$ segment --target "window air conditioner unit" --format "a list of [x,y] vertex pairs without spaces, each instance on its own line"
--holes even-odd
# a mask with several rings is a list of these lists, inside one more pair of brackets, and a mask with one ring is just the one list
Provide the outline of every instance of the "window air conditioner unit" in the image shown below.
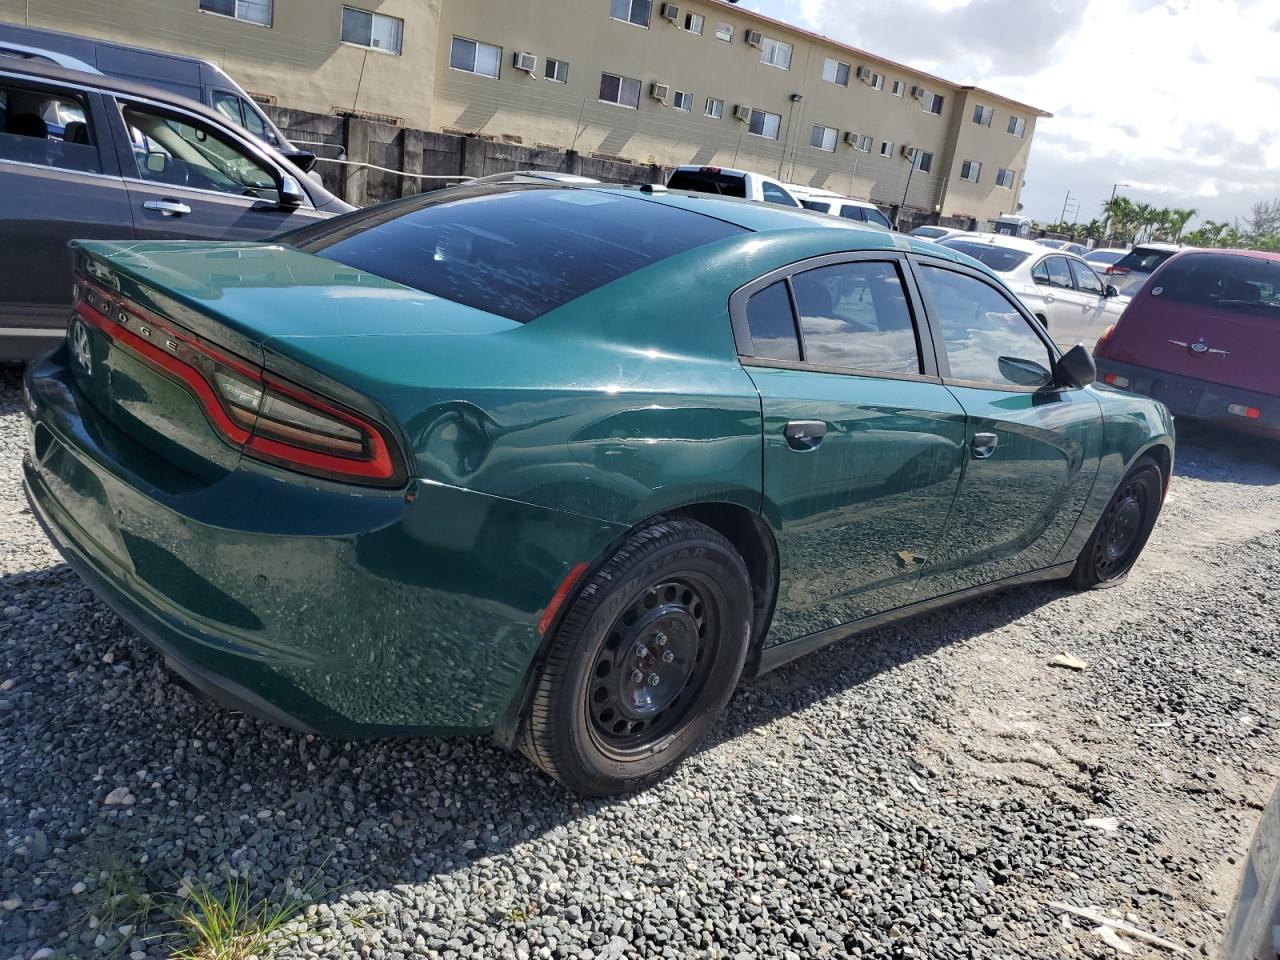
[[738,105],[734,107],[733,115],[736,120],[746,122],[750,120],[752,109],[749,105]]
[[905,144],[901,149],[901,154],[905,159],[914,160],[916,153],[916,148]]
[[660,14],[662,18],[675,23],[678,20],[680,11],[678,5],[671,3],[663,3],[660,8]]
[[912,98],[919,100],[923,99],[926,93],[925,88],[918,86],[912,86],[910,93]]
[[532,75],[536,73],[538,59],[536,55],[526,52],[515,52],[513,60],[514,67],[519,70],[524,71]]
[[859,142],[859,136],[857,133],[850,131],[846,131],[844,135],[844,142],[848,145],[855,147],[857,147]]
[[870,82],[872,77],[872,72],[870,68],[865,66],[860,66],[857,71],[857,79],[858,79],[864,82]]
[[747,44],[753,47],[760,48],[763,46],[763,34],[759,31],[752,30],[746,32],[745,36]]
[[669,95],[669,85],[661,83],[655,82],[650,85],[650,94],[653,99],[660,101],[666,101]]

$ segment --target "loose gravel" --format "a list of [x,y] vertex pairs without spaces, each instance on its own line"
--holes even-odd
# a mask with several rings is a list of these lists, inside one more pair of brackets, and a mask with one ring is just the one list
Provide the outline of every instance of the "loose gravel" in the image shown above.
[[[481,740],[342,743],[294,734],[202,703],[173,680],[159,657],[89,592],[46,543],[22,500],[18,469],[26,437],[13,370],[0,379],[0,958],[164,957],[177,941],[162,914],[132,919],[103,905],[123,882],[178,900],[195,880],[221,883],[232,869],[260,896],[281,898],[290,882],[309,896],[305,925],[277,936],[279,958],[984,957],[1116,957],[1089,922],[1055,915],[1051,901],[1091,907],[1172,940],[1192,954],[1218,955],[1249,835],[1279,775],[1280,446],[1184,429],[1172,498],[1138,569],[1120,588],[1076,595],[1055,584],[1022,588],[843,643],[741,688],[711,742],[670,780],[638,797],[579,802],[517,758]],[[1049,665],[1060,652],[1085,662],[1083,671]],[[1138,956],[1172,955],[1129,940]]]

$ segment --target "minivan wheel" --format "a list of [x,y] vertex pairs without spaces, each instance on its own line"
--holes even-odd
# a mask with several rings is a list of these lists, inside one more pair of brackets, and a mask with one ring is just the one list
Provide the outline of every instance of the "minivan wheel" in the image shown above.
[[1141,553],[1155,524],[1161,507],[1163,484],[1163,475],[1153,460],[1144,457],[1132,468],[1119,485],[1078,559],[1070,578],[1071,584],[1080,589],[1118,585],[1123,581]]
[[705,525],[683,518],[662,519],[632,534],[581,590],[552,639],[520,740],[521,749],[532,761],[572,791],[588,795],[609,795],[645,787],[670,773],[706,736],[737,684],[748,651],[752,612],[750,582],[743,560],[725,538]]

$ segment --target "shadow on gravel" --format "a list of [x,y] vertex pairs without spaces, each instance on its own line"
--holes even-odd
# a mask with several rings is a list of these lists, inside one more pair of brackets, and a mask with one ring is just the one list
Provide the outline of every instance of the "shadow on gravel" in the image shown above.
[[[297,734],[205,704],[178,684],[154,651],[91,595],[68,568],[61,566],[0,577],[0,679],[12,681],[0,695],[0,809],[10,843],[0,847],[0,875],[32,878],[23,900],[46,905],[8,918],[0,943],[49,942],[76,924],[71,886],[98,869],[105,850],[113,858],[142,863],[146,886],[171,892],[183,875],[220,874],[230,865],[245,867],[266,894],[288,871],[318,875],[325,900],[342,893],[358,905],[364,893],[414,896],[400,885],[447,877],[481,858],[494,857],[584,817],[606,816],[613,805],[653,802],[645,799],[580,800],[567,794],[524,761],[481,739],[336,742]],[[866,683],[905,663],[1023,616],[1062,595],[1055,585],[1033,585],[846,640],[743,686],[731,702],[708,747],[725,743],[820,700]],[[698,790],[705,763],[723,766],[703,749],[664,790]],[[534,861],[511,868],[529,885],[531,899],[558,867]],[[743,781],[750,788],[750,766],[740,757]],[[804,733],[822,742],[822,729]]]
[[1234,433],[1192,421],[1180,420],[1176,422],[1177,444],[1175,476],[1207,481],[1260,486],[1280,485],[1280,441],[1256,436]]

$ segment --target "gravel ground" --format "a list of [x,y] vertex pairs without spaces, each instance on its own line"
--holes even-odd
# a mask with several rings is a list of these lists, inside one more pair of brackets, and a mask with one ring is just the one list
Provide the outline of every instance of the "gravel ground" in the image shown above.
[[[279,896],[290,878],[302,878],[311,900],[305,934],[278,936],[278,957],[1115,957],[1089,923],[1055,916],[1053,900],[1093,907],[1160,934],[1194,954],[1218,955],[1249,834],[1280,773],[1276,596],[1280,594],[1280,447],[1185,429],[1172,496],[1140,567],[1123,587],[1076,596],[1053,584],[1019,589],[829,648],[739,690],[712,742],[672,779],[643,795],[613,802],[577,802],[521,761],[480,740],[345,744],[294,734],[205,705],[173,681],[159,659],[61,564],[24,507],[18,477],[25,434],[12,370],[3,372],[0,400],[0,958],[163,957],[177,940],[158,914],[133,927],[104,909],[111,886],[127,882],[178,898],[193,880],[240,874],[259,896]],[[1081,672],[1047,665],[1061,651],[1088,662]],[[1133,942],[1139,956],[1173,955]]]

